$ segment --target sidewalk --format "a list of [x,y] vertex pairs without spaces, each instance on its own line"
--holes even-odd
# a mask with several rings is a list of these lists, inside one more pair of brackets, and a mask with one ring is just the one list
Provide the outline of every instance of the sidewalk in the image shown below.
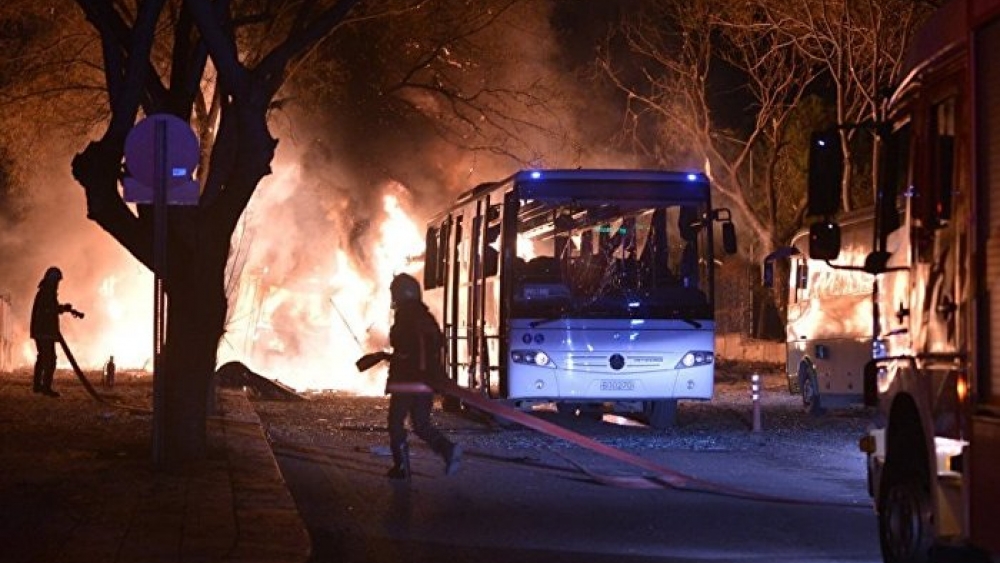
[[[54,399],[31,393],[28,377],[0,374],[0,559],[8,563],[49,562],[154,563],[249,562],[289,563],[306,561],[310,553],[310,539],[276,463],[256,413],[243,393],[223,390],[219,395],[223,415],[209,421],[209,454],[205,460],[181,472],[168,474],[152,470],[149,436],[150,416],[104,405],[90,398],[71,374],[59,372],[55,386],[64,396]],[[113,392],[120,401],[136,406],[150,404],[151,383],[139,381],[119,385]]]

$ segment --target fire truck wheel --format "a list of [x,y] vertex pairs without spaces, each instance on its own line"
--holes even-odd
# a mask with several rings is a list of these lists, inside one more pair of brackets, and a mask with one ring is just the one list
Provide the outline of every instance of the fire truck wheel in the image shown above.
[[934,537],[932,509],[929,491],[915,479],[887,474],[888,483],[884,491],[878,516],[880,542],[884,563],[926,563],[930,560],[929,556]]

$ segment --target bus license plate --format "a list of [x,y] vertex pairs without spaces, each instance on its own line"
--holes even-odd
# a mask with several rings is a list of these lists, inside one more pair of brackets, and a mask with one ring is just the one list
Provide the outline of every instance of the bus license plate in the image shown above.
[[634,381],[630,380],[601,380],[601,391],[634,391]]

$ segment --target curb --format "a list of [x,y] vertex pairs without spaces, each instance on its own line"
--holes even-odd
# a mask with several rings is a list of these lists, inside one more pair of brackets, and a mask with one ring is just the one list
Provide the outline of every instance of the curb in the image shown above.
[[239,391],[220,389],[218,393],[219,404],[225,416],[220,419],[231,481],[236,543],[232,550],[223,561],[254,563],[260,562],[279,563],[295,563],[307,561],[311,554],[311,540],[264,433],[260,419],[245,394]]

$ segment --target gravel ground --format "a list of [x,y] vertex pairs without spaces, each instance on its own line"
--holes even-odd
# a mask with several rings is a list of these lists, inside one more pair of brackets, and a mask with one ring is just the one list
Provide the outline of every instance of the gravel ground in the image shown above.
[[[646,450],[669,451],[775,451],[791,463],[815,463],[818,458],[838,459],[857,467],[863,467],[856,442],[869,425],[871,411],[858,407],[830,411],[819,417],[803,413],[800,396],[789,394],[784,374],[778,366],[722,365],[717,373],[714,399],[710,401],[682,401],[678,409],[677,426],[659,431],[622,417],[607,415],[601,420],[557,414],[553,409],[536,410],[536,415],[612,446],[639,454]],[[354,447],[369,449],[386,443],[387,398],[383,397],[359,397],[332,392],[310,394],[307,402],[254,401],[272,442],[285,445]],[[440,427],[455,437],[467,448],[482,451],[515,453],[540,449],[559,450],[575,447],[568,443],[522,427],[504,424],[469,413],[460,416],[435,409],[435,420]],[[753,410],[749,375],[754,372],[760,373],[762,380],[762,433],[752,433]]]
[[[861,407],[833,410],[818,418],[802,412],[800,397],[789,395],[782,370],[767,366],[723,365],[718,371],[714,398],[710,401],[681,401],[675,428],[656,430],[621,417],[605,416],[603,421],[557,414],[554,409],[535,411],[538,416],[605,443],[641,455],[643,451],[774,451],[792,463],[815,463],[817,458],[834,459],[857,468],[864,467],[856,442],[868,427],[872,412]],[[61,398],[51,399],[30,393],[30,375],[25,371],[0,377],[0,398],[8,398],[0,415],[0,449],[7,465],[26,469],[33,465],[46,466],[46,456],[52,452],[74,452],[79,445],[79,455],[96,460],[129,458],[142,462],[148,457],[149,415],[140,411],[132,412],[100,404],[89,398],[69,371],[59,371],[55,385],[65,393]],[[334,392],[308,394],[306,401],[253,400],[272,442],[288,445],[349,447],[369,449],[386,445],[387,397],[362,397]],[[501,423],[468,413],[458,415],[435,410],[435,422],[469,449],[518,455],[541,449],[564,451],[575,446],[526,428]],[[100,390],[109,400],[148,409],[152,393],[151,378],[143,374],[121,374],[114,390]],[[762,375],[762,433],[753,433],[749,374],[756,371]],[[90,373],[91,382],[99,383],[99,373]],[[6,485],[0,471],[0,486]]]

